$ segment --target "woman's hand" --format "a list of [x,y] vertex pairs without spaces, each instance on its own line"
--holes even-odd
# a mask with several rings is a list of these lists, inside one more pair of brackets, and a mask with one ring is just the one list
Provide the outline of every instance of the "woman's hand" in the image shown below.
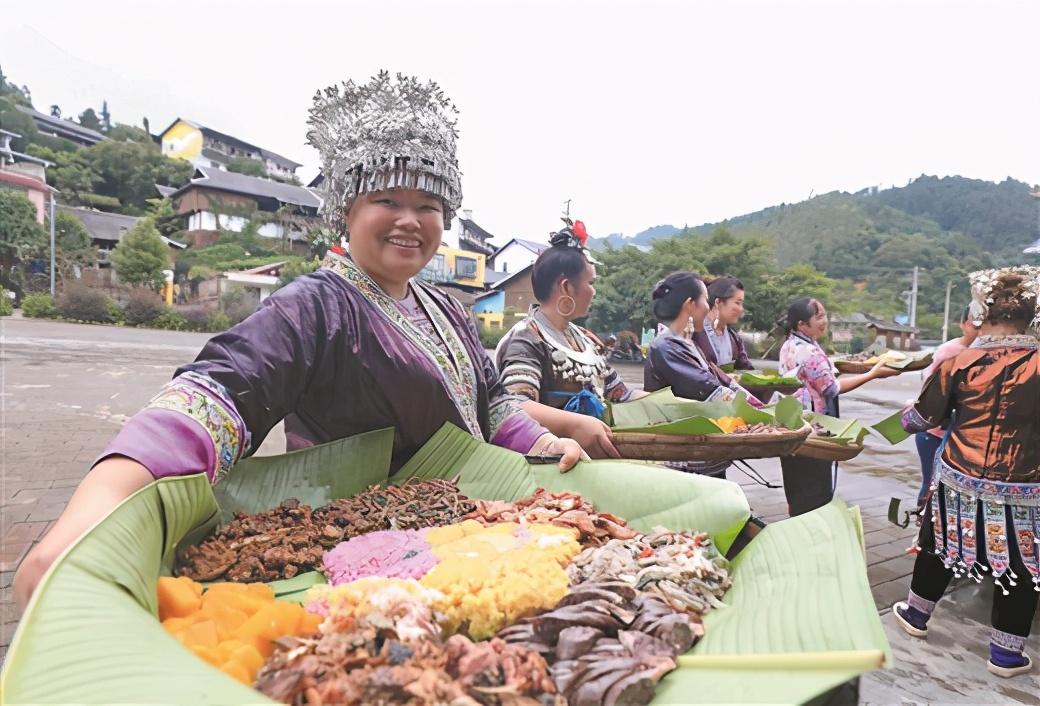
[[614,446],[612,440],[612,432],[609,426],[597,418],[588,415],[576,414],[571,414],[570,424],[567,432],[568,436],[574,440],[593,458],[620,458],[620,454]]
[[561,472],[569,471],[579,460],[590,460],[588,456],[574,439],[557,437],[550,433],[545,433],[538,438],[527,454],[537,456],[562,455],[559,465]]
[[890,367],[884,362],[878,362],[868,373],[872,379],[882,379],[899,375],[901,371],[897,369]]
[[154,480],[151,473],[142,465],[126,457],[111,457],[99,463],[89,472],[76,490],[65,509],[53,527],[29,552],[18,567],[13,583],[15,599],[20,609],[24,610],[42,577],[54,561],[71,544],[130,495]]

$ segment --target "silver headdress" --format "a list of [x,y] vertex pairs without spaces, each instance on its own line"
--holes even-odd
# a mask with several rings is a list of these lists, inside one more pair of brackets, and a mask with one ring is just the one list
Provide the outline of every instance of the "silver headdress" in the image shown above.
[[1022,278],[1014,296],[1025,304],[1030,304],[1034,307],[1035,315],[1030,327],[1040,327],[1040,266],[1016,266],[1010,267],[977,271],[969,274],[969,281],[971,286],[972,300],[969,306],[969,318],[976,327],[981,326],[987,317],[990,306],[994,304],[995,289],[1008,275]]
[[444,201],[444,224],[447,229],[461,204],[461,175],[456,158],[456,108],[434,81],[422,83],[419,79],[398,74],[393,79],[388,71],[381,71],[367,83],[360,85],[347,81],[318,92],[310,109],[308,142],[320,152],[325,191],[323,212],[330,225],[339,232],[345,232],[345,213],[359,195],[376,191],[395,189],[416,189],[434,194]]

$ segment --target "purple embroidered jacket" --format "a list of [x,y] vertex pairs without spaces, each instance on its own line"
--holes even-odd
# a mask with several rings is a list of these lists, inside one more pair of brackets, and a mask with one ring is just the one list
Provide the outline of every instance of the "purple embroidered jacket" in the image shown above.
[[132,418],[98,459],[120,454],[138,461],[158,477],[206,472],[215,483],[242,457],[260,445],[273,426],[285,418],[289,449],[316,444],[387,427],[396,428],[391,473],[401,466],[447,420],[483,439],[525,453],[546,430],[520,409],[517,399],[506,394],[467,314],[455,299],[431,287],[413,282],[412,291],[438,331],[440,341],[418,328],[364,272],[348,259],[330,255],[321,270],[299,279],[271,296],[245,321],[211,339],[194,362],[179,369],[174,378],[145,409]]

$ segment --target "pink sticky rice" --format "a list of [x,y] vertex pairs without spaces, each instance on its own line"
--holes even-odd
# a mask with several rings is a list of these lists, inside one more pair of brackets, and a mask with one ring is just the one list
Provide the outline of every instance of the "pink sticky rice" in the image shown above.
[[417,530],[384,530],[361,535],[341,543],[324,554],[323,560],[327,582],[334,586],[366,577],[375,576],[390,578],[419,579],[434,567],[438,562],[429,545]]

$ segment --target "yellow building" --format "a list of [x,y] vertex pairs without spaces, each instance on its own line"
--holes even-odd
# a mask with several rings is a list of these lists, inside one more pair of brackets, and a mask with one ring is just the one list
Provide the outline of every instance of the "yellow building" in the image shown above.
[[230,162],[236,159],[252,159],[262,163],[267,176],[290,179],[295,175],[295,170],[301,165],[282,156],[226,134],[211,129],[189,120],[178,118],[160,134],[162,153],[168,157],[188,161],[197,167],[212,167],[225,169]]
[[443,283],[451,283],[457,286],[470,287],[481,290],[485,287],[486,255],[442,245],[437,253],[420,274],[421,278],[434,284]]

